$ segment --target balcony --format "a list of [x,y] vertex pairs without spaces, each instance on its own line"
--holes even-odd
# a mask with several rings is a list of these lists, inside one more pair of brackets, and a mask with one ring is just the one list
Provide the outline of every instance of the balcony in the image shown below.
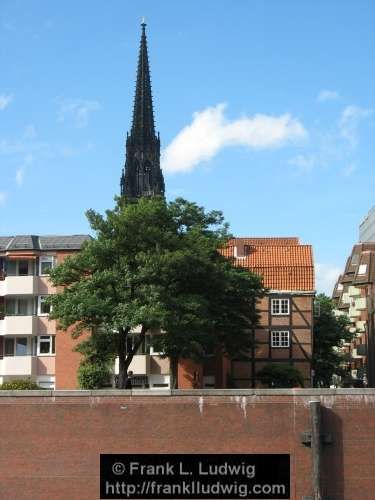
[[357,321],[356,323],[356,327],[358,332],[365,332],[366,330],[366,321]]
[[28,316],[7,316],[2,320],[0,320],[0,332],[2,332],[2,335],[16,335],[20,336],[37,334],[37,323],[38,317],[30,315]]
[[30,276],[7,276],[3,282],[5,286],[4,291],[4,295],[31,295],[37,293],[37,281],[38,277],[28,275]]
[[361,289],[357,287],[353,286],[349,286],[348,293],[350,297],[360,297],[361,293]]
[[48,276],[35,276],[31,275],[25,276],[8,276],[4,280],[0,280],[0,296],[9,295],[46,295],[55,293],[56,289],[51,284]]
[[360,311],[356,309],[357,308],[351,306],[349,309],[348,316],[351,318],[356,318],[360,317]]
[[5,356],[0,362],[0,376],[31,376],[36,374],[36,366],[37,358],[28,354],[27,356]]
[[364,297],[360,298],[357,298],[355,301],[355,305],[356,309],[361,310],[366,310],[367,306],[366,302],[366,298]]

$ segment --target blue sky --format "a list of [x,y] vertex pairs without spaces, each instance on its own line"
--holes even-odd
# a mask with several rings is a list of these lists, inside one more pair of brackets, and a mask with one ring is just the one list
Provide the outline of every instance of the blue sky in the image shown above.
[[0,235],[85,233],[90,231],[83,212],[90,207],[102,212],[113,205],[113,195],[118,194],[126,131],[130,126],[141,18],[146,17],[156,119],[164,150],[163,161],[168,199],[182,196],[208,207],[222,210],[237,236],[299,236],[302,242],[312,244],[318,269],[318,288],[328,292],[358,236],[358,225],[375,201],[375,140],[375,3],[370,0],[322,1],[232,0],[138,1],[69,1],[63,2],[0,0]]

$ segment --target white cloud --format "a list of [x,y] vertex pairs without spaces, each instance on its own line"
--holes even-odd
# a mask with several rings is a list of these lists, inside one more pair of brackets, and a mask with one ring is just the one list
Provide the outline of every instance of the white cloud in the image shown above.
[[226,104],[219,104],[214,107],[210,107],[194,113],[192,123],[181,130],[162,153],[162,167],[168,172],[177,172],[190,171],[200,163],[214,157],[221,149],[231,146],[245,146],[252,149],[261,149],[272,148],[283,145],[287,142],[303,138],[308,134],[302,124],[288,113],[277,117],[258,114],[251,117],[243,117],[233,121],[227,120],[224,115]]
[[362,108],[358,106],[350,105],[345,108],[342,113],[339,122],[339,127],[340,135],[349,142],[351,146],[356,146],[358,142],[358,129],[362,121],[370,116],[374,113],[373,109],[366,108]]
[[339,98],[339,94],[337,91],[327,90],[321,90],[318,95],[317,97],[317,101],[319,102],[323,102],[331,100],[336,100]]
[[100,109],[100,105],[98,101],[93,100],[73,99],[65,99],[60,102],[60,106],[57,115],[58,121],[63,122],[69,117],[72,119],[76,127],[81,128],[88,126],[89,117],[91,113]]
[[324,293],[329,296],[331,296],[336,282],[340,274],[342,273],[342,269],[334,265],[328,264],[316,263],[315,267],[316,281],[316,288],[318,293]]
[[13,95],[9,94],[11,95],[0,94],[0,111],[4,110],[12,101],[13,99]]
[[0,205],[6,204],[5,203],[5,202],[7,198],[7,193],[5,192],[0,191]]

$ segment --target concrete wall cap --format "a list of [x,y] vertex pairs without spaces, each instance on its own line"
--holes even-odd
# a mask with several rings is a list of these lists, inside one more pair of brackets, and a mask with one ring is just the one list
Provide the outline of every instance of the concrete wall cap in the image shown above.
[[143,396],[147,397],[158,396],[227,396],[307,396],[315,397],[326,396],[345,396],[349,395],[362,396],[366,396],[375,395],[375,388],[351,388],[329,389],[309,389],[299,388],[297,389],[190,389],[182,389],[178,390],[162,389],[155,390],[143,389],[124,390],[116,389],[88,390],[15,390],[11,391],[7,390],[0,390],[0,397],[66,397],[103,396]]

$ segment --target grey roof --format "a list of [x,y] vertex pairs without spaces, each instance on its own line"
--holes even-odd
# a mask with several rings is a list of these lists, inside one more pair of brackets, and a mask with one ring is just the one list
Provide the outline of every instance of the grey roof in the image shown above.
[[91,235],[78,235],[56,236],[19,235],[17,236],[0,236],[0,250],[73,250],[77,250],[81,249],[83,243],[91,239]]

